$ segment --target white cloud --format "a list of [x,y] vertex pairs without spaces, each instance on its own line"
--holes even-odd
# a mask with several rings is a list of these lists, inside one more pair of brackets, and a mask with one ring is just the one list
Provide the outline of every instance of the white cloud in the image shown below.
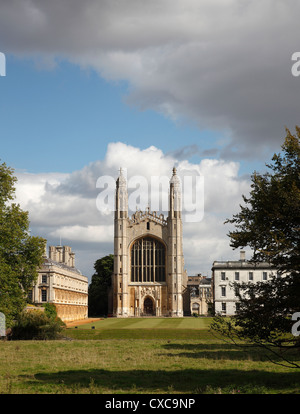
[[298,19],[300,4],[297,0],[270,0],[252,2],[247,0],[188,0],[184,1],[160,0],[145,2],[130,0],[125,2],[114,0],[90,0],[83,2],[79,0],[63,0],[56,2],[14,0],[1,3],[0,30],[3,52],[33,57],[37,62],[39,58],[43,65],[55,66],[55,59],[66,59],[83,67],[95,69],[100,75],[109,80],[126,80],[130,86],[128,102],[143,109],[150,108],[163,113],[174,120],[188,119],[196,123],[199,128],[226,131],[230,141],[220,147],[223,157],[249,158],[261,156],[266,148],[277,151],[285,133],[285,125],[292,129],[298,121],[298,111],[299,81],[291,75],[291,54],[299,49],[298,41],[300,33]]
[[60,185],[63,180],[68,176],[68,174],[56,173],[47,173],[35,174],[24,172],[15,172],[18,178],[18,182],[16,186],[16,197],[22,208],[24,207],[27,208],[32,201],[34,203],[41,202],[47,191],[47,184],[55,188],[56,186]]
[[226,234],[227,230],[223,222],[237,210],[242,197],[249,189],[249,182],[239,177],[239,164],[232,162],[204,159],[198,164],[193,164],[185,160],[178,160],[170,155],[166,155],[158,148],[151,146],[144,150],[120,142],[109,144],[105,158],[88,165],[81,170],[66,174],[51,173],[47,174],[36,174],[18,173],[17,200],[23,209],[29,211],[30,227],[33,234],[46,238],[49,244],[56,244],[62,239],[64,244],[69,245],[78,251],[77,258],[78,267],[90,277],[93,272],[93,262],[105,254],[113,253],[113,213],[104,214],[96,208],[96,198],[100,191],[96,187],[97,179],[102,175],[111,175],[116,180],[120,166],[127,168],[128,180],[135,175],[144,176],[149,184],[152,175],[171,177],[173,165],[177,165],[178,175],[203,175],[205,184],[204,198],[205,196],[204,217],[200,223],[184,223],[184,250],[186,267],[189,273],[209,273],[213,260],[235,257],[229,246],[229,240]]
[[78,225],[67,226],[63,226],[49,233],[50,237],[58,239],[61,237],[64,240],[66,240],[83,243],[111,243],[114,236],[114,231],[112,223],[111,225],[102,225],[94,226],[90,225],[86,226]]

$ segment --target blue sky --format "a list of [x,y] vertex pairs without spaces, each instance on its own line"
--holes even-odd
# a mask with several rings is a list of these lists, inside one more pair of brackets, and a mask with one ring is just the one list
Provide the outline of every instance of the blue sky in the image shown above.
[[285,136],[285,126],[293,132],[299,121],[300,78],[291,74],[291,55],[299,49],[300,28],[298,20],[300,5],[298,1],[268,0],[261,2],[242,2],[238,0],[187,0],[183,1],[155,0],[148,2],[109,0],[62,0],[55,2],[14,0],[0,3],[0,51],[6,55],[6,76],[0,77],[0,160],[15,169],[18,178],[17,200],[29,214],[32,234],[46,238],[49,244],[56,244],[61,237],[76,253],[78,267],[90,277],[93,271],[94,260],[113,251],[112,217],[99,214],[95,207],[96,191],[95,184],[99,175],[111,174],[115,177],[120,166],[148,178],[153,174],[171,174],[171,166],[176,164],[180,170],[197,171],[205,177],[205,214],[203,220],[195,225],[184,224],[184,252],[187,269],[190,274],[202,272],[209,274],[213,260],[236,259],[238,254],[230,248],[224,221],[238,210],[244,194],[249,191],[251,173],[256,169],[262,173],[274,152],[279,152]]
[[[33,58],[18,59],[13,56],[6,56],[6,77],[0,78],[1,138],[1,160],[14,168],[34,173],[41,172],[70,172],[82,168],[89,163],[105,157],[107,143],[120,141],[144,149],[152,145],[156,146],[166,153],[182,149],[183,147],[197,145],[202,150],[212,147],[220,137],[222,133],[208,130],[201,131],[190,121],[173,121],[162,114],[151,109],[141,110],[126,102],[129,86],[126,81],[106,81],[93,69],[82,69],[77,65],[60,60],[55,67],[47,68],[39,67]],[[189,151],[189,160],[199,162],[200,156]]]

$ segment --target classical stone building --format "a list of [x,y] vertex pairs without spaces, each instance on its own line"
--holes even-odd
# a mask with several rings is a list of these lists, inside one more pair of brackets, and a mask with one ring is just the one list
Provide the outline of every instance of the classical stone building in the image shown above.
[[127,182],[121,171],[116,183],[114,232],[114,273],[112,277],[112,287],[113,315],[119,317],[136,317],[148,315],[155,316],[163,316],[182,317],[184,310],[184,295],[187,283],[187,276],[184,267],[184,262],[182,242],[181,197],[181,183],[174,167],[170,182],[169,205],[169,213],[166,219],[163,214],[158,215],[148,208],[145,212],[137,211],[129,218],[128,213],[128,199]]
[[211,278],[199,274],[195,276],[188,276],[188,282],[187,282],[189,297],[189,306],[190,304],[189,313],[191,315],[201,315],[205,316],[209,315],[212,310],[213,300],[212,295],[212,282]]
[[42,305],[46,303],[53,303],[56,307],[58,316],[64,321],[73,321],[86,318],[88,314],[88,278],[81,273],[75,266],[75,254],[69,246],[49,246],[49,257],[45,254],[44,262],[38,273],[38,279],[29,296],[30,301],[37,305]]
[[233,284],[234,282],[241,283],[243,282],[248,283],[254,283],[266,281],[277,274],[277,270],[268,263],[264,262],[257,263],[255,264],[246,260],[244,251],[240,251],[240,260],[223,262],[217,261],[213,262],[212,270],[213,288],[213,295],[215,311],[217,314],[228,315],[234,315],[239,305],[238,299]]

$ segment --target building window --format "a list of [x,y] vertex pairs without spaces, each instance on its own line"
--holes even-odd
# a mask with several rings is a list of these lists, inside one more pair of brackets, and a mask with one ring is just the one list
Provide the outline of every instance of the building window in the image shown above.
[[33,289],[29,290],[28,295],[28,299],[31,303],[33,299],[33,290],[31,290]]
[[235,272],[235,281],[239,281],[239,272]]
[[41,298],[42,302],[47,302],[47,290],[45,289],[44,288],[41,292]]
[[223,302],[221,305],[222,309],[222,311],[226,313],[226,303]]
[[192,286],[190,289],[190,296],[193,297],[199,296],[199,288],[195,286]]
[[42,283],[45,283],[46,285],[47,281],[47,275],[42,275]]
[[264,281],[267,280],[267,272],[263,272],[263,279]]
[[147,230],[150,230],[150,222],[147,222]]
[[227,287],[223,286],[221,288],[221,296],[224,297],[226,296],[226,288]]
[[131,282],[164,282],[166,279],[166,254],[164,245],[157,240],[149,237],[145,237],[137,240],[133,245],[131,249]]
[[221,272],[221,280],[225,280],[226,274],[225,272]]
[[253,281],[253,272],[249,272],[249,281]]

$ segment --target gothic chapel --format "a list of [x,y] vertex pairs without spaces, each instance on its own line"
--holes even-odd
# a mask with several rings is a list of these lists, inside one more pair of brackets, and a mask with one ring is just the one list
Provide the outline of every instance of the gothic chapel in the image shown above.
[[181,183],[174,167],[170,182],[169,201],[169,214],[166,220],[162,213],[158,216],[156,212],[150,212],[149,207],[145,212],[137,211],[129,218],[128,213],[128,201],[127,182],[121,171],[116,183],[114,233],[114,272],[112,278],[113,315],[119,317],[162,316],[182,317],[184,308],[184,293],[187,283],[187,276],[184,265],[182,242],[181,195]]

